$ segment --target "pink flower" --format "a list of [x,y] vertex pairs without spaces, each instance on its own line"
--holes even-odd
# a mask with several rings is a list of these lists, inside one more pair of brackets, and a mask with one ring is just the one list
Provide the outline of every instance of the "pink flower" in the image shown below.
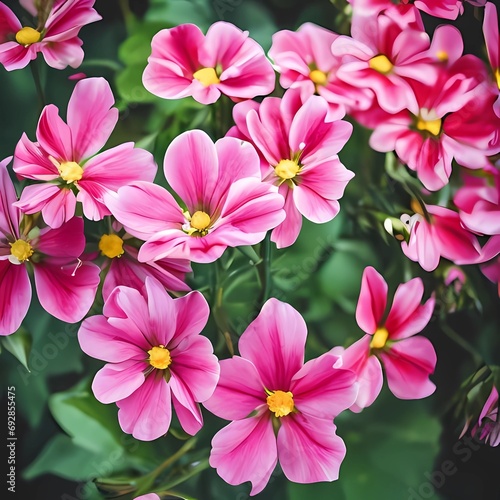
[[500,298],[500,235],[493,235],[489,239],[483,247],[481,251],[481,255],[479,262],[483,263],[480,267],[481,271],[487,278],[498,286],[498,294]]
[[252,482],[252,496],[264,489],[278,461],[286,477],[292,481],[302,483],[334,480],[338,478],[339,468],[346,451],[342,439],[335,434],[336,426],[331,422],[339,413],[350,406],[356,397],[357,389],[352,372],[339,368],[339,358],[329,353],[304,364],[304,350],[307,333],[305,322],[298,312],[289,305],[271,298],[264,305],[259,315],[248,327],[239,340],[240,355],[221,361],[221,377],[213,396],[203,404],[215,415],[233,421],[213,437],[210,464],[227,483],[234,485],[248,481]]
[[25,213],[31,214],[41,211],[45,222],[55,229],[73,218],[77,201],[82,203],[84,215],[89,219],[99,220],[110,213],[103,200],[105,194],[136,180],[153,180],[157,169],[152,155],[143,149],[135,148],[133,143],[122,144],[96,155],[106,143],[118,119],[118,110],[113,107],[114,99],[108,82],[102,78],[88,78],[77,83],[68,105],[67,124],[60,118],[57,106],[47,105],[42,112],[37,129],[37,142],[31,142],[24,133],[15,150],[14,170],[20,178],[42,181],[28,186],[23,190],[20,201],[16,205]]
[[414,337],[429,323],[434,307],[435,301],[432,297],[422,305],[420,304],[424,291],[422,279],[416,278],[398,286],[389,313],[384,321],[388,288],[383,277],[373,267],[367,267],[363,274],[360,294],[356,311],[356,321],[366,335],[346,349],[334,348],[331,352],[342,355],[343,368],[355,371],[358,377],[359,391],[356,401],[351,410],[357,412],[372,404],[380,392],[383,380],[382,365],[385,371],[389,388],[394,395],[401,399],[420,399],[428,396],[434,392],[435,386],[429,379],[429,375],[433,373],[436,365],[436,354],[430,341],[422,336]]
[[337,72],[337,78],[353,86],[374,91],[381,108],[392,115],[407,107],[409,102],[414,103],[415,98],[410,87],[409,80],[425,81],[431,84],[436,80],[437,72],[432,59],[427,52],[430,46],[429,36],[425,33],[419,11],[409,6],[402,8],[392,8],[375,17],[354,16],[351,31],[352,37],[340,36],[334,40],[331,49],[334,56],[341,58],[342,63]]
[[453,198],[453,202],[459,210],[460,219],[466,228],[479,234],[484,234],[489,235],[500,234],[500,172],[494,167],[486,168],[482,177],[470,176],[465,176],[465,185],[458,190]]
[[137,260],[139,251],[136,240],[126,233],[119,231],[120,235],[114,232],[102,235],[99,242],[99,249],[107,261],[102,267],[107,269],[102,289],[104,301],[108,298],[115,287],[120,286],[125,286],[141,290],[147,276],[151,276],[157,279],[167,290],[176,291],[191,291],[185,280],[186,274],[191,272],[191,266],[189,260],[182,258],[176,258],[172,255],[166,258],[142,263]]
[[168,256],[174,251],[176,256],[203,263],[212,262],[219,258],[228,246],[253,245],[263,240],[267,231],[280,223],[284,219],[283,199],[274,187],[261,182],[258,154],[250,144],[234,138],[222,138],[214,144],[207,134],[199,129],[183,133],[172,141],[165,155],[164,172],[168,183],[184,203],[182,208],[168,191],[155,184],[140,182],[120,188],[117,196],[108,196],[107,202],[115,216],[130,234],[146,242],[140,249],[138,257],[141,262],[156,261]]
[[462,166],[473,169],[483,168],[489,165],[488,157],[500,152],[500,136],[498,132],[500,120],[493,112],[494,95],[479,84],[485,80],[484,64],[473,55],[461,57],[450,69],[441,68],[437,83],[432,86],[416,82],[411,83],[418,108],[413,108],[412,100],[408,101],[406,110],[396,115],[387,115],[379,121],[370,139],[370,146],[377,151],[384,152],[395,150],[402,162],[406,163],[410,169],[415,170],[419,178],[426,188],[433,191],[441,189],[447,183],[452,170],[453,158]]
[[490,394],[485,402],[477,422],[471,431],[472,437],[479,433],[479,438],[491,446],[495,447],[500,445],[500,426],[499,403],[499,395],[495,386],[493,386]]
[[425,205],[425,215],[418,213],[412,216],[404,215],[400,219],[406,224],[409,235],[409,242],[402,241],[401,245],[404,253],[409,259],[419,263],[424,270],[430,272],[436,269],[442,256],[457,265],[477,263],[480,256],[481,250],[477,238],[462,226],[458,212],[443,207],[431,205]]
[[234,100],[249,99],[259,95],[266,95],[272,92],[275,86],[275,74],[260,45],[248,36],[248,32],[243,32],[232,24],[220,21],[212,24],[205,37],[198,27],[192,24],[185,24],[162,30],[152,38],[152,52],[143,75],[143,84],[151,93],[166,99],[175,99],[191,96],[197,101],[203,104],[211,104],[218,100],[222,93]]
[[233,115],[236,126],[227,133],[248,140],[255,145],[261,156],[262,179],[266,182],[279,187],[279,191],[285,199],[286,220],[273,231],[271,239],[281,248],[289,246],[294,243],[298,236],[302,225],[302,215],[316,223],[323,223],[332,220],[340,210],[339,200],[343,195],[345,187],[354,174],[345,168],[339,159],[337,154],[347,141],[352,132],[352,126],[347,122],[329,117],[329,105],[321,96],[311,96],[303,104],[299,90],[289,89],[282,99],[273,97],[265,98],[261,104],[249,101],[234,106]]
[[282,87],[300,89],[301,95],[303,101],[315,93],[322,96],[328,102],[333,113],[338,116],[343,116],[349,107],[364,109],[370,106],[374,94],[370,91],[352,86],[338,79],[336,73],[341,65],[341,59],[333,55],[330,49],[333,42],[339,35],[312,23],[305,23],[295,32],[287,30],[280,31],[273,35],[273,43],[268,55],[273,59],[276,68],[280,75],[280,83]]
[[0,63],[9,71],[23,68],[41,52],[47,64],[55,69],[63,69],[69,65],[75,69],[82,63],[84,54],[81,48],[82,42],[78,37],[78,33],[84,25],[98,21],[102,18],[93,8],[95,0],[56,0],[48,12],[44,12],[50,2],[36,2],[32,0],[25,0],[20,2],[33,16],[38,16],[36,28],[29,26],[23,26],[12,11],[5,4],[0,2]]
[[73,323],[81,320],[92,306],[99,281],[99,268],[93,264],[81,261],[79,258],[84,250],[85,244],[82,218],[75,218],[54,231],[49,228],[39,229],[31,217],[22,218],[22,213],[15,206],[16,194],[6,167],[11,158],[7,158],[0,163],[0,335],[9,335],[18,329],[29,308],[32,294],[28,266],[32,267],[39,302],[46,311],[65,322]]
[[82,323],[78,335],[81,348],[87,355],[108,362],[95,376],[92,386],[95,397],[104,404],[116,402],[119,408],[118,418],[122,430],[141,440],[153,440],[165,434],[169,429],[172,413],[172,402],[182,428],[189,434],[193,435],[201,429],[204,421],[198,404],[211,397],[219,377],[219,366],[209,340],[199,334],[207,322],[209,314],[208,304],[201,293],[195,292],[173,300],[155,278],[146,277],[143,295],[136,289],[121,286],[114,289],[104,306],[103,315],[89,317]]
[[138,497],[136,497],[132,500],[160,500],[160,497],[155,493],[147,493],[149,494],[142,495]]
[[490,65],[493,73],[494,85],[496,89],[497,98],[494,105],[495,114],[500,117],[500,43],[497,10],[495,4],[487,1],[485,8],[483,26],[483,31]]

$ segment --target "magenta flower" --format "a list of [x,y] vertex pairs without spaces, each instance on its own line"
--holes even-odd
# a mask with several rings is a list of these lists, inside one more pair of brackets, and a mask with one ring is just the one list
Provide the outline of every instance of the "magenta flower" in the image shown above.
[[287,30],[280,31],[273,35],[273,42],[269,55],[275,63],[275,67],[280,74],[280,83],[283,88],[289,88],[300,89],[301,95],[303,101],[313,94],[321,95],[330,105],[330,109],[338,116],[343,116],[348,108],[364,109],[368,108],[372,102],[374,96],[371,91],[352,86],[338,79],[336,73],[341,65],[341,59],[333,55],[330,49],[333,42],[339,35],[312,23],[305,23],[295,32]]
[[23,26],[12,11],[5,4],[0,2],[0,63],[9,71],[23,68],[41,52],[47,64],[55,69],[64,69],[69,65],[75,69],[82,63],[84,55],[81,45],[82,41],[78,36],[79,31],[84,25],[98,21],[102,18],[93,8],[95,0],[55,0],[49,11],[44,11],[50,2],[37,2],[33,0],[25,0],[20,2],[29,13],[38,18],[35,28],[30,26]]
[[457,265],[477,263],[480,257],[481,249],[476,236],[463,227],[458,213],[452,210],[443,207],[431,205],[425,205],[426,216],[418,212],[411,217],[406,214],[401,217],[402,222],[406,225],[409,235],[409,242],[402,241],[401,246],[404,253],[411,260],[419,263],[424,270],[430,272],[436,269],[442,256]]
[[489,60],[493,75],[494,85],[496,88],[496,92],[497,98],[494,105],[494,109],[497,116],[500,117],[500,42],[498,20],[499,22],[496,6],[491,2],[487,2],[485,8],[483,26],[483,31]]
[[284,219],[283,200],[275,187],[260,182],[259,156],[250,144],[233,138],[222,138],[214,144],[207,134],[199,129],[183,133],[172,141],[165,154],[164,171],[169,184],[185,204],[182,208],[170,193],[159,185],[143,182],[120,188],[117,196],[108,196],[107,202],[115,216],[130,234],[146,242],[140,249],[138,258],[142,262],[156,261],[168,256],[174,251],[177,258],[181,256],[195,262],[207,263],[217,260],[228,246],[253,245],[263,240],[267,231],[280,223]]
[[49,313],[65,322],[73,323],[81,320],[92,306],[99,281],[99,268],[92,263],[82,262],[79,258],[84,250],[85,244],[82,219],[77,217],[53,231],[49,228],[39,229],[35,224],[35,219],[28,217],[23,218],[22,213],[15,206],[16,194],[6,167],[11,159],[7,158],[0,163],[0,335],[9,335],[18,329],[29,308],[32,294],[28,266],[32,267],[39,301],[43,308]]
[[260,105],[251,101],[240,103],[234,107],[233,114],[236,125],[227,133],[249,141],[254,144],[261,156],[262,177],[265,182],[279,187],[279,191],[285,199],[286,218],[282,224],[272,231],[271,239],[280,248],[292,245],[299,235],[302,223],[302,215],[316,223],[323,223],[332,220],[340,210],[339,200],[343,195],[346,185],[354,175],[340,161],[337,154],[347,141],[352,133],[352,125],[347,122],[329,117],[329,105],[322,96],[311,96],[303,103],[300,96],[300,91],[289,89],[282,99],[273,97],[265,98]]
[[42,181],[28,186],[23,190],[20,201],[16,204],[24,213],[32,214],[41,211],[45,222],[55,229],[74,217],[77,200],[82,203],[84,215],[89,219],[99,220],[110,213],[104,202],[104,195],[136,180],[153,181],[157,168],[152,155],[147,151],[137,148],[130,142],[115,147],[96,155],[106,143],[118,119],[118,110],[113,108],[114,98],[108,82],[102,78],[88,78],[77,83],[68,105],[67,124],[60,118],[57,106],[47,105],[42,112],[36,134],[38,142],[31,142],[24,133],[16,148],[14,160],[14,170],[20,178]]
[[422,336],[415,337],[429,322],[434,308],[435,300],[431,298],[421,305],[421,301],[424,291],[422,279],[416,278],[398,286],[389,313],[384,321],[388,288],[383,277],[373,267],[366,267],[363,275],[360,293],[356,311],[356,321],[366,335],[346,349],[334,348],[331,352],[342,355],[343,368],[355,371],[358,377],[359,391],[356,401],[350,410],[357,412],[371,405],[380,393],[383,381],[382,364],[386,375],[389,388],[394,395],[401,399],[418,399],[426,397],[434,392],[435,386],[428,378],[434,371],[437,359],[435,351],[430,341]]
[[329,353],[304,364],[304,350],[307,333],[305,322],[298,312],[289,305],[271,298],[264,305],[259,315],[248,327],[239,340],[240,355],[221,361],[221,377],[213,396],[203,404],[215,415],[233,421],[213,437],[210,464],[227,483],[234,485],[248,481],[252,483],[252,496],[264,489],[278,461],[286,477],[292,481],[302,483],[334,480],[338,478],[339,468],[346,451],[342,439],[335,434],[336,427],[332,422],[333,418],[352,404],[357,392],[354,373],[340,368],[339,358]]
[[169,29],[162,30],[152,38],[152,52],[143,75],[143,83],[146,89],[157,96],[167,99],[177,99],[190,96],[202,104],[211,104],[218,100],[222,93],[234,100],[249,99],[259,95],[266,95],[272,92],[275,86],[275,74],[260,45],[248,36],[248,32],[243,32],[232,24],[220,21],[212,24],[205,37],[198,27],[192,24],[185,24]]
[[95,376],[92,386],[95,397],[104,404],[116,402],[119,408],[118,418],[122,430],[141,440],[153,440],[165,434],[169,430],[172,414],[172,402],[182,428],[192,436],[202,428],[203,420],[198,403],[207,400],[212,394],[219,378],[219,365],[209,340],[199,334],[208,320],[209,307],[202,294],[196,291],[177,299],[172,299],[161,284],[154,278],[146,277],[143,294],[135,289],[122,286],[115,288],[104,305],[103,314],[88,318],[82,323],[78,335],[81,348],[87,355],[108,362]]
[[471,431],[472,437],[479,433],[479,438],[492,447],[500,446],[500,424],[499,401],[499,395],[495,386],[493,386],[490,394],[485,402],[477,422]]
[[105,301],[116,286],[124,286],[142,290],[146,276],[155,277],[168,291],[190,291],[190,287],[185,282],[186,274],[191,272],[190,262],[184,258],[176,258],[172,255],[166,258],[143,263],[138,261],[138,255],[137,240],[119,229],[120,235],[114,232],[102,235],[99,241],[99,249],[103,256],[107,258],[102,268],[107,270],[103,283],[102,292]]

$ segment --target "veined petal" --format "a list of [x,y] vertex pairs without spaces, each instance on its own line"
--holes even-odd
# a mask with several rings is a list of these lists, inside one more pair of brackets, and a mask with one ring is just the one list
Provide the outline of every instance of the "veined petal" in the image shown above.
[[388,286],[383,277],[372,267],[366,267],[363,273],[361,288],[356,311],[356,320],[359,326],[364,332],[374,334],[382,319],[386,307]]
[[51,43],[47,38],[44,39],[45,43],[39,48],[48,66],[57,69],[65,69],[68,65],[74,68],[79,67],[83,61],[84,55],[83,49],[81,47],[83,43],[78,37],[74,37],[67,40],[56,41],[55,43]]
[[[192,398],[186,397],[181,399],[176,396],[176,392],[174,392],[174,387],[178,387],[182,384],[176,385],[178,381],[174,381],[174,377],[172,377],[169,383],[171,388],[173,405],[178,419],[184,431],[190,435],[194,435],[203,427],[203,418],[199,404],[195,402]],[[183,383],[182,386],[188,395],[189,390]],[[179,393],[179,389],[175,390]]]
[[16,191],[8,173],[7,166],[12,157],[8,157],[0,162],[0,234],[3,233],[5,235],[19,236],[19,226],[21,215],[20,210],[13,205],[17,200]]
[[286,214],[285,220],[275,228],[273,230],[271,236],[271,241],[275,242],[278,248],[285,248],[292,245],[298,239],[302,224],[302,216],[295,205],[294,201],[293,190],[283,183],[279,190],[279,191],[285,199],[284,209]]
[[255,367],[250,361],[238,356],[233,356],[231,359],[220,360],[220,378],[213,394],[203,405],[212,413],[221,418],[229,420],[236,420],[245,418],[253,411],[260,406],[265,404],[266,396],[264,389],[264,385]]
[[252,484],[251,495],[255,495],[264,489],[277,463],[277,447],[270,416],[272,416],[265,408],[257,416],[233,422],[218,432],[212,440],[212,448],[209,461],[211,466],[216,469],[220,477],[229,484],[237,485],[250,480]]
[[80,81],[76,84],[68,104],[67,117],[67,122],[71,131],[75,156],[79,158],[87,158],[98,152],[106,143],[118,120],[118,109],[112,107],[115,101],[109,83],[103,78],[89,78]]
[[264,384],[266,389],[273,391],[277,390],[288,391],[292,378],[303,365],[305,344],[307,333],[307,327],[301,315],[290,305],[271,297],[263,306],[261,311],[257,317],[247,328],[240,338],[239,345],[241,356],[251,361],[256,368]]
[[157,279],[150,277],[146,277],[145,282],[145,291],[147,299],[149,322],[148,329],[156,334],[156,340],[162,345],[167,346],[175,332],[176,317],[175,312],[174,300],[166,291],[163,285]]
[[167,433],[170,426],[172,412],[171,405],[171,395],[170,388],[164,379],[161,371],[157,370],[150,374],[139,388],[128,397],[116,402],[119,408],[118,417],[120,425],[123,431],[132,434],[136,439],[148,441],[156,439]]
[[277,443],[279,461],[285,475],[290,481],[301,483],[310,483],[322,481],[332,481],[338,479],[340,466],[346,454],[346,448],[342,439],[335,434],[336,426],[329,420],[306,416],[298,413],[287,416],[281,419],[282,424],[278,432]]
[[14,157],[14,163],[13,168],[16,173],[23,178],[37,180],[50,181],[59,177],[59,173],[55,165],[49,159],[47,153],[43,151],[39,144],[29,140],[24,132],[16,146]]
[[71,131],[67,124],[63,121],[59,115],[59,110],[55,105],[49,104],[43,110],[39,120],[36,135],[41,147],[49,154],[53,156],[58,161],[74,161],[78,162],[82,159],[73,155]]
[[80,217],[74,217],[60,227],[55,229],[48,228],[42,229],[36,246],[36,250],[50,257],[64,258],[72,260],[78,258],[85,249],[84,220]]

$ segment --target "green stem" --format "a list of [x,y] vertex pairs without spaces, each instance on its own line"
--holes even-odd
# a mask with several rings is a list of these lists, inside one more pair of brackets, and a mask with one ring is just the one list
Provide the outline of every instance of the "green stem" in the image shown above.
[[122,66],[118,63],[112,60],[102,59],[88,59],[83,62],[80,68],[91,67],[102,67],[110,69],[114,71],[118,71],[122,69]]
[[46,101],[44,90],[41,81],[40,73],[38,63],[38,58],[30,62],[30,67],[38,97],[40,107],[40,111],[45,107]]
[[271,263],[271,247],[270,232],[268,232],[265,238],[261,244],[261,254],[262,260],[257,266],[261,283],[261,292],[259,301],[262,306],[270,297],[272,288]]
[[443,323],[440,326],[442,330],[448,337],[465,350],[470,354],[474,361],[475,365],[482,365],[483,361],[482,357],[470,343],[462,337],[450,327],[447,324]]

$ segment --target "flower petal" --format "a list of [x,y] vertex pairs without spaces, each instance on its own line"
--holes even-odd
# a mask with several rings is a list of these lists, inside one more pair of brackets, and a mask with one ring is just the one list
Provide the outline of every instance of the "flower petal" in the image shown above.
[[74,157],[72,147],[71,131],[67,124],[63,121],[59,115],[59,110],[55,105],[49,104],[43,110],[38,123],[36,135],[41,147],[50,155],[54,157],[57,161],[74,161],[78,162],[80,158]]
[[356,310],[356,320],[359,326],[364,332],[372,334],[376,331],[383,317],[387,301],[387,293],[388,289],[387,284],[384,279],[374,268],[369,266],[364,269],[360,293]]

